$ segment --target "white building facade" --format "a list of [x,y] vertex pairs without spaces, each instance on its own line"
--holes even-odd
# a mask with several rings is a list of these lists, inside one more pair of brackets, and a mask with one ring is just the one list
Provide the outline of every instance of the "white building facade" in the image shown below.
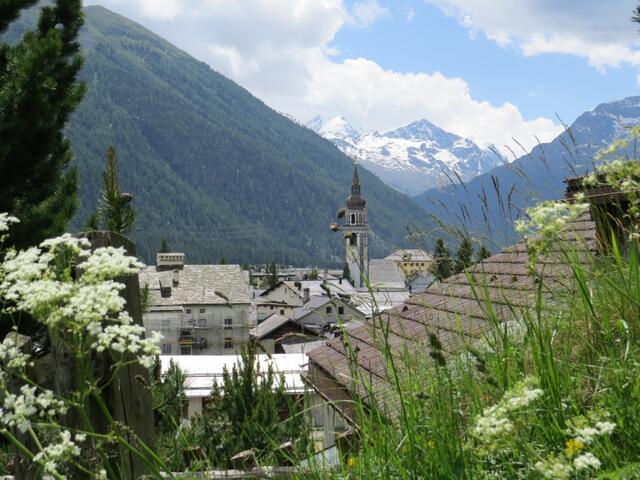
[[160,332],[163,336],[161,351],[163,355],[217,355],[238,353],[243,345],[249,342],[249,330],[255,326],[255,321],[252,317],[248,288],[239,265],[184,265],[184,254],[158,254],[157,265],[144,268],[139,275],[141,289],[147,300],[146,310],[143,314],[143,322],[148,334],[154,331]]

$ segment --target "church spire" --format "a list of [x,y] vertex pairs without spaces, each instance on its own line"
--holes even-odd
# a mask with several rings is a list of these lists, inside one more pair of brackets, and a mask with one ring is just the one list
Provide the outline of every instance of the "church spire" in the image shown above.
[[358,207],[363,208],[366,202],[361,196],[361,188],[357,164],[354,164],[354,168],[351,189],[351,194],[347,200],[347,207]]

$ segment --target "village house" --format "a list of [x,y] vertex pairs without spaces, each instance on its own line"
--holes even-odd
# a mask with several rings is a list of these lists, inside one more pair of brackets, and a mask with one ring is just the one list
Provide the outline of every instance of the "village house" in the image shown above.
[[339,297],[348,301],[356,292],[352,285],[346,280],[339,278],[339,279],[295,281],[282,281],[261,293],[255,300],[258,323],[275,313],[277,313],[288,318],[292,318],[294,308],[303,306],[311,297],[318,296],[324,296]]
[[311,348],[302,346],[296,348],[292,346],[312,342],[317,342],[339,335],[341,328],[352,328],[358,325],[362,325],[365,320],[365,315],[342,298],[316,295],[308,298],[304,304],[291,310],[291,316],[285,316],[275,313],[259,323],[250,333],[251,338],[258,343],[266,353],[278,353],[290,351],[306,351]]
[[[514,309],[532,309],[540,280],[546,286],[543,295],[567,289],[571,273],[558,245],[545,255],[532,276],[528,263],[527,247],[522,241],[458,274],[430,286],[424,293],[412,296],[399,306],[377,315],[376,320],[346,331],[342,337],[327,341],[326,345],[308,353],[310,364],[305,379],[315,392],[310,398],[313,427],[324,429],[324,447],[328,448],[335,444],[337,436],[358,425],[358,413],[354,400],[379,409],[391,421],[397,420],[400,410],[397,395],[384,353],[387,347],[399,363],[411,362],[412,354],[425,358],[425,344],[432,334],[440,342],[443,355],[456,355],[462,353],[466,345],[481,341],[490,324],[487,302],[491,303],[491,313],[500,323],[514,320]],[[597,219],[592,215],[593,207],[573,221],[562,235],[581,255],[597,253],[597,247],[607,235],[598,234]],[[575,189],[576,180],[569,181],[569,198]],[[478,296],[474,285],[486,285]],[[386,338],[386,344],[382,345],[381,338]]]
[[398,265],[405,275],[406,277],[410,277],[420,272],[428,272],[434,259],[422,249],[399,249],[394,252],[385,258],[385,260],[389,260]]
[[[285,317],[276,313],[272,315],[252,329],[250,333],[251,340],[255,342],[259,345],[259,350],[269,354],[276,353],[292,353],[292,350],[302,353],[308,351],[314,347],[318,347],[325,343],[322,336],[318,332],[297,323],[291,318]],[[298,344],[298,348],[292,348]]]
[[252,316],[248,288],[239,265],[186,265],[184,253],[158,253],[157,265],[144,267],[139,274],[140,288],[146,298],[146,308],[142,319],[148,335],[157,330],[164,336],[160,349],[163,355],[216,355],[237,353],[249,340],[249,330],[255,326],[255,320]]

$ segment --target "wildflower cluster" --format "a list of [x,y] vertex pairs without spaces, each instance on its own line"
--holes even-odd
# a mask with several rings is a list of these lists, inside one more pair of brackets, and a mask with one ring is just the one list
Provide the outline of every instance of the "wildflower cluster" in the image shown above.
[[[128,256],[123,248],[103,247],[91,252],[88,240],[67,234],[43,242],[37,247],[33,247],[21,252],[10,251],[0,269],[0,296],[13,304],[13,310],[27,312],[51,329],[79,336],[89,335],[91,347],[97,351],[112,350],[116,352],[137,355],[144,366],[152,366],[154,356],[159,354],[157,335],[149,339],[144,339],[144,328],[138,325],[133,325],[130,317],[122,311],[126,302],[120,294],[124,286],[113,279],[135,273],[143,266],[136,259]],[[80,274],[77,280],[72,279],[73,261],[78,261]],[[14,357],[13,363],[17,362],[18,357]]]
[[591,412],[586,416],[576,417],[570,421],[567,433],[571,438],[566,442],[564,453],[557,455],[552,455],[545,459],[538,461],[534,467],[545,479],[561,480],[573,478],[582,474],[590,474],[601,468],[601,462],[593,453],[584,451],[595,442],[596,438],[612,434],[616,427],[615,423],[608,421],[607,416]]
[[[116,369],[130,361],[137,361],[147,368],[151,368],[159,351],[160,334],[144,339],[144,327],[135,324],[130,316],[124,311],[125,301],[121,294],[124,286],[115,279],[138,272],[142,265],[134,258],[127,256],[124,248],[102,247],[92,251],[89,240],[65,234],[23,251],[8,250],[0,264],[0,304],[4,305],[2,313],[11,314],[23,311],[48,328],[50,333],[64,339],[65,347],[79,359],[88,357],[94,352],[108,352],[114,359]],[[81,452],[80,444],[86,439],[82,433],[72,434],[57,423],[70,407],[83,408],[74,398],[56,397],[53,392],[35,385],[28,377],[28,368],[34,366],[30,355],[19,348],[13,335],[9,335],[0,344],[0,433],[5,433],[14,443],[20,441],[8,433],[15,430],[36,439],[37,450],[32,453],[32,459],[44,472],[57,478],[64,478],[62,464],[77,462]],[[97,394],[107,385],[103,382],[99,386],[93,377],[78,380],[86,394]],[[0,234],[18,219],[0,213]],[[39,438],[46,431],[53,431],[55,436],[45,443]],[[105,470],[97,470],[95,478],[106,478]],[[16,381],[8,382],[9,377],[15,377]],[[23,445],[19,447],[23,451],[27,448]]]
[[605,185],[622,193],[627,201],[629,202],[624,214],[631,220],[630,224],[632,229],[629,233],[630,239],[636,239],[640,238],[640,228],[637,221],[640,220],[640,162],[636,161],[632,161],[622,158],[608,159],[607,157],[613,153],[619,148],[626,147],[626,143],[622,143],[615,148],[602,151],[599,155],[599,159],[607,161],[599,165],[596,172],[588,176],[584,180],[584,185],[593,187]]
[[[9,230],[9,226],[14,223],[19,223],[19,221],[16,217],[12,216],[7,213],[0,213],[0,235],[4,235],[4,231],[5,232]],[[0,241],[3,237],[4,236],[0,236]]]
[[589,204],[582,201],[585,197],[579,193],[576,197],[576,202],[572,203],[559,201],[546,201],[526,210],[528,220],[519,219],[515,223],[515,231],[524,236],[530,258],[530,267],[534,264],[538,256],[545,253],[551,244],[568,225],[572,221],[587,210]]
[[50,419],[67,412],[67,407],[65,402],[55,398],[53,393],[49,390],[44,390],[38,394],[37,387],[28,385],[23,385],[20,389],[20,394],[6,393],[0,412],[0,429],[14,427],[24,433],[32,428],[32,417]]
[[484,410],[482,415],[476,421],[471,433],[481,447],[483,453],[499,451],[509,448],[509,436],[515,428],[511,415],[527,407],[544,394],[539,387],[537,379],[529,377],[519,383],[506,393],[499,403]]
[[64,462],[74,457],[78,457],[82,451],[79,447],[75,442],[82,442],[87,438],[84,434],[76,434],[74,442],[71,438],[71,433],[67,430],[60,431],[59,442],[54,442],[48,445],[35,455],[33,459],[34,462],[42,465],[45,472],[52,475],[59,474],[59,465]]

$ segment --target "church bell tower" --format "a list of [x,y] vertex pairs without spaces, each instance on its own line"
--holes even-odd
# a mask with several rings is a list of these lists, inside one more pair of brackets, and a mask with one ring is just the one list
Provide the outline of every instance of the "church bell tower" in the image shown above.
[[368,243],[369,229],[368,225],[366,203],[361,194],[361,187],[358,172],[357,165],[354,165],[354,169],[351,190],[351,194],[347,199],[346,204],[344,224],[342,230],[344,234],[345,254],[345,261],[349,268],[350,273],[355,288],[365,288],[366,284],[365,279],[369,278],[369,264]]

